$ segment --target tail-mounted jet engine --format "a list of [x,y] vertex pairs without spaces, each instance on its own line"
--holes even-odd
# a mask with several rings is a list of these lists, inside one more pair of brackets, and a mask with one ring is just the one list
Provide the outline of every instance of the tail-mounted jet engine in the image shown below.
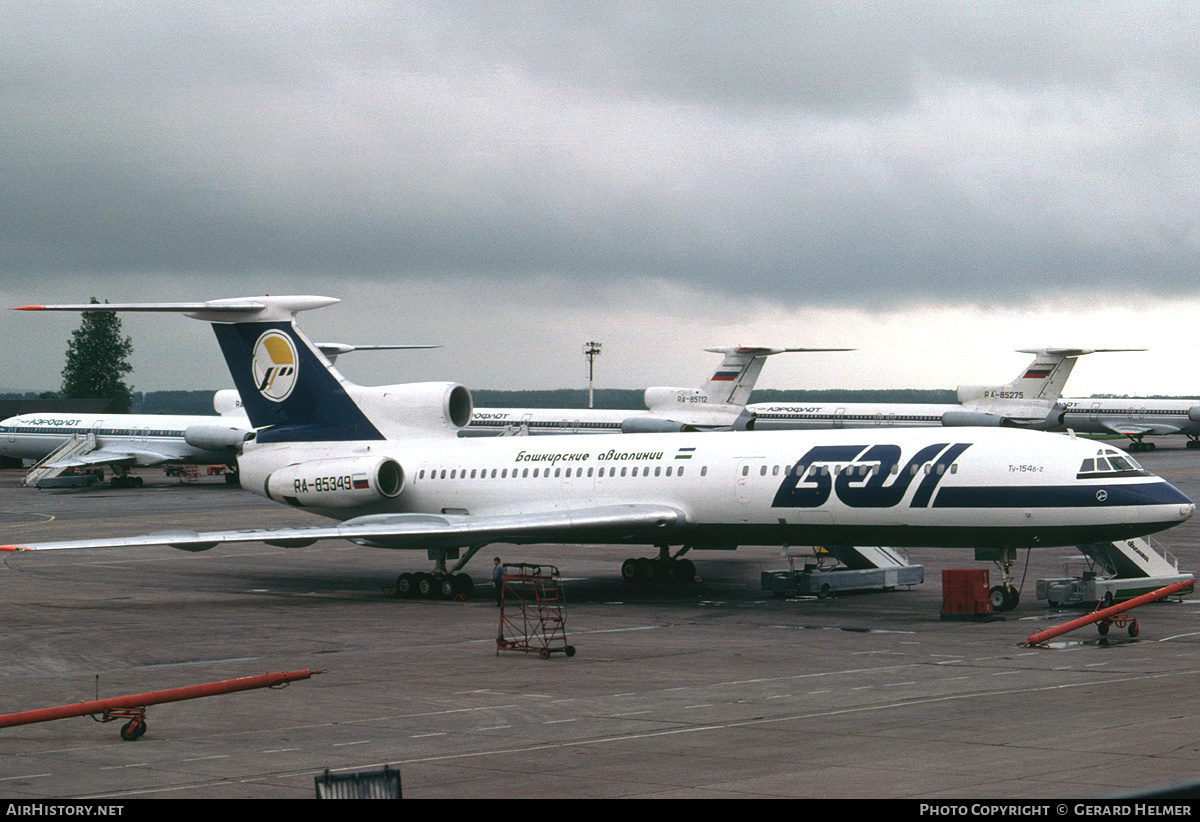
[[403,469],[397,461],[389,457],[363,457],[357,458],[314,460],[290,465],[272,472],[266,479],[265,488],[269,498],[299,507],[328,508],[357,508],[376,502],[397,497],[403,489],[405,477]]

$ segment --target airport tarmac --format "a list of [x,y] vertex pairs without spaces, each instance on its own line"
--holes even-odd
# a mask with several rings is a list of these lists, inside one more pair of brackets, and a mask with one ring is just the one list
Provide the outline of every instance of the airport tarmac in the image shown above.
[[[908,558],[925,566],[925,583],[910,590],[816,599],[778,599],[760,589],[760,571],[787,567],[776,548],[692,554],[703,582],[651,594],[621,582],[618,565],[632,551],[621,547],[490,546],[468,566],[478,588],[471,602],[400,601],[387,594],[399,571],[428,569],[424,555],[334,543],[303,548],[221,547],[196,555],[161,548],[5,554],[0,570],[5,622],[0,714],[271,672],[314,669],[325,673],[278,690],[259,690],[149,707],[145,737],[124,743],[117,728],[85,717],[0,729],[0,797],[16,801],[49,798],[312,798],[314,777],[324,772],[399,768],[405,798],[838,798],[999,799],[1104,798],[1200,780],[1200,595],[1141,608],[1138,638],[1085,628],[1044,648],[1022,648],[1024,638],[1083,613],[1050,608],[1034,596],[1036,579],[1061,576],[1065,562],[1080,562],[1070,548],[1021,552],[1014,572],[1023,590],[1020,608],[991,621],[942,621],[941,570],[986,567],[965,550],[911,550]],[[187,486],[148,470],[143,490],[37,491],[18,487],[20,471],[0,471],[2,543],[143,533],[170,528],[246,528],[313,523],[314,518],[213,480]],[[498,613],[487,583],[494,554],[507,560],[556,564],[563,576],[573,657],[495,652]],[[1179,443],[1136,458],[1200,500],[1199,455]],[[1200,571],[1200,517],[1153,538],[1187,571]]]

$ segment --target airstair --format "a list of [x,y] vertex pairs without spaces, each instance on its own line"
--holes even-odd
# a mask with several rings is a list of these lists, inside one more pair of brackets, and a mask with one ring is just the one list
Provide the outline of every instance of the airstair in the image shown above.
[[[1168,552],[1157,551],[1145,537],[1107,543],[1096,543],[1078,546],[1083,556],[1084,567],[1080,574],[1037,581],[1037,598],[1046,600],[1052,605],[1086,603],[1102,603],[1107,605],[1142,595],[1169,585],[1194,579],[1192,573],[1180,573],[1177,559]],[[1064,573],[1071,574],[1073,569],[1070,562],[1064,566]]]
[[[761,588],[781,598],[800,595],[824,598],[840,592],[893,589],[897,587],[917,585],[924,581],[924,566],[910,564],[905,557],[893,548],[860,546],[830,546],[813,548],[797,554],[788,553],[790,569],[761,572]],[[797,570],[796,561],[799,557],[804,560],[803,568]]]
[[67,470],[67,466],[55,466],[54,464],[69,457],[90,453],[97,448],[95,433],[90,433],[73,435],[57,449],[37,463],[28,471],[21,484],[36,487],[40,481],[56,477],[60,475]]
[[563,652],[569,657],[575,656],[575,648],[567,643],[565,624],[566,607],[558,569],[550,565],[544,566],[522,563],[511,563],[504,566],[499,628],[496,641],[497,655],[502,651],[536,652],[545,660],[554,652]]

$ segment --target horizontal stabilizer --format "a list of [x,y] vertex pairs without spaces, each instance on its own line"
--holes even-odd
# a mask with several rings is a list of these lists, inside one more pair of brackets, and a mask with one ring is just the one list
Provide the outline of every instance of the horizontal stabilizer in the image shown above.
[[268,296],[248,298],[235,298],[198,302],[156,303],[97,303],[34,305],[21,306],[12,310],[31,311],[66,311],[70,312],[93,311],[180,313],[193,318],[211,322],[267,322],[292,320],[297,312],[324,307],[339,302],[337,298],[301,295],[297,296]]

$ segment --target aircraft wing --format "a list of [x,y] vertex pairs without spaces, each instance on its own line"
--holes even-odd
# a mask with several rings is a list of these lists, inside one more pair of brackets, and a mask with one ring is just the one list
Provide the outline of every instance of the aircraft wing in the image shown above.
[[690,525],[684,512],[668,505],[630,504],[540,513],[481,516],[439,514],[379,514],[356,518],[337,525],[197,533],[189,530],[165,531],[143,536],[0,545],[0,551],[31,551],[150,546],[168,546],[192,552],[207,550],[217,545],[258,542],[285,547],[303,547],[324,539],[342,539],[365,545],[396,549],[423,549],[479,546],[499,542],[519,544],[549,542],[585,534],[597,543],[630,541],[645,542],[655,533],[679,530]]
[[1103,422],[1102,427],[1116,434],[1127,436],[1133,436],[1149,434],[1160,435],[1176,434],[1180,432],[1179,428],[1175,426],[1157,423],[1148,425],[1144,424],[1113,422]]
[[168,455],[158,452],[139,450],[122,450],[98,449],[90,452],[74,455],[49,463],[45,467],[59,468],[76,467],[90,467],[102,465],[140,465],[144,466],[155,465],[180,458],[176,455]]

